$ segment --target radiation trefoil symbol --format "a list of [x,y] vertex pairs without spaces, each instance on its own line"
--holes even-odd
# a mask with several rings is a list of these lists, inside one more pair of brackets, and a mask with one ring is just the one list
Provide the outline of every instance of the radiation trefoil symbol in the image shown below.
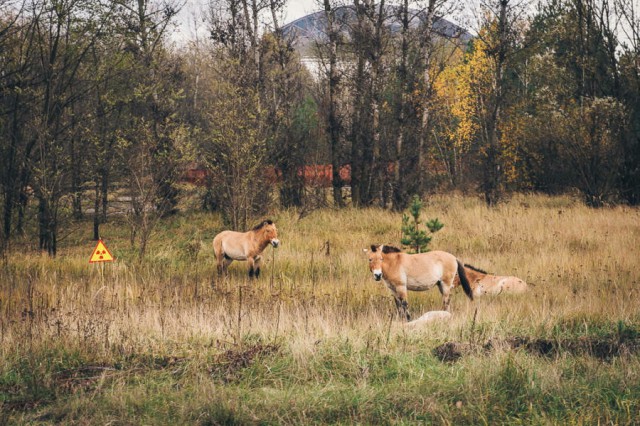
[[88,263],[104,262],[113,261],[114,259],[110,252],[104,244],[102,240],[99,240],[97,245],[93,252],[91,257]]

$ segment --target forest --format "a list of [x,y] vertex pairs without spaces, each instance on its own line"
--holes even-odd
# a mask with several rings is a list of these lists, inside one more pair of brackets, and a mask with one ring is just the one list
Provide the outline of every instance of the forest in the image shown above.
[[[126,200],[132,240],[144,254],[147,238],[158,220],[175,213],[187,170],[201,170],[201,209],[221,212],[227,226],[240,230],[275,206],[299,209],[301,216],[320,207],[375,206],[402,212],[414,195],[457,192],[480,195],[488,206],[498,205],[516,192],[576,195],[592,208],[640,203],[640,9],[634,0],[548,0],[538,3],[510,0],[482,0],[470,29],[444,34],[436,23],[458,11],[464,2],[441,0],[408,1],[326,0],[316,2],[320,34],[301,48],[299,36],[283,20],[288,0],[218,0],[206,4],[200,17],[206,29],[177,43],[172,37],[183,1],[173,0],[0,0],[0,195],[2,218],[0,241],[3,252],[18,237],[37,241],[37,247],[55,257],[62,226],[82,219],[93,220],[93,237],[98,239],[113,199]],[[327,183],[316,183],[305,171],[320,168],[331,175]],[[313,58],[316,67],[304,66],[302,58]]]

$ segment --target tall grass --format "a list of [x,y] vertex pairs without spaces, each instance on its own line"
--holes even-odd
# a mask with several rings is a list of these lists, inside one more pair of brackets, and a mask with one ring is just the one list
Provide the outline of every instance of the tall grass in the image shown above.
[[[102,226],[105,242],[117,260],[102,267],[87,263],[93,247],[89,223],[73,225],[82,228],[64,242],[55,260],[15,246],[0,271],[0,423],[201,423],[397,423],[426,421],[440,423],[631,423],[640,410],[639,358],[635,347],[606,358],[561,349],[566,339],[637,339],[640,309],[637,302],[640,211],[624,207],[602,210],[587,209],[570,197],[519,196],[493,210],[471,197],[431,197],[426,207],[427,217],[437,217],[446,225],[431,242],[431,248],[449,251],[468,263],[499,274],[520,276],[533,286],[525,296],[500,295],[471,302],[460,291],[452,298],[453,320],[409,332],[395,316],[393,302],[383,285],[372,280],[362,250],[372,243],[399,244],[401,215],[377,209],[319,210],[299,221],[295,211],[273,211],[283,245],[265,252],[266,263],[260,280],[248,281],[245,263],[233,263],[228,279],[216,277],[211,241],[223,224],[214,214],[186,213],[162,223],[151,240],[145,260],[140,263],[129,245],[125,224],[116,220]],[[494,344],[516,336],[557,342],[560,349],[550,357]],[[441,362],[432,349],[449,340],[484,347],[492,341],[495,349],[470,351],[456,362]],[[440,294],[436,291],[408,294],[413,315],[440,308]]]

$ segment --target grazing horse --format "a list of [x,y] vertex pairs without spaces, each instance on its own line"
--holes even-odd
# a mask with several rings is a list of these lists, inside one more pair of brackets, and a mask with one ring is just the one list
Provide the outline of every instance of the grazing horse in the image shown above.
[[220,275],[225,272],[233,260],[244,261],[248,261],[250,278],[259,277],[262,260],[261,252],[270,244],[274,247],[278,247],[279,243],[276,226],[272,220],[265,220],[249,231],[245,232],[239,232],[227,230],[221,232],[215,236],[213,240],[214,254],[216,258],[218,274]]
[[394,297],[399,314],[405,316],[408,322],[411,318],[408,309],[407,290],[416,291],[422,291],[427,290],[437,285],[443,297],[443,307],[444,311],[450,311],[450,294],[454,287],[454,279],[459,276],[465,292],[469,298],[474,299],[462,264],[454,255],[443,251],[433,251],[416,254],[408,254],[393,246],[381,245],[372,245],[369,254],[369,267],[376,281],[383,280],[391,291]]
[[[503,293],[508,293],[515,294],[522,293],[528,290],[528,286],[526,282],[521,279],[514,276],[498,276],[492,275],[481,269],[475,267],[471,265],[465,264],[464,269],[470,283],[474,297],[479,297],[485,295],[497,295]],[[456,279],[453,286],[460,286],[460,281]]]

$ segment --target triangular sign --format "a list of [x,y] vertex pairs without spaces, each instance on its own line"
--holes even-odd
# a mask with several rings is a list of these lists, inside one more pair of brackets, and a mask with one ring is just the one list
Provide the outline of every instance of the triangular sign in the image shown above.
[[113,261],[114,259],[110,252],[101,240],[99,240],[97,245],[93,252],[89,262],[90,263]]

